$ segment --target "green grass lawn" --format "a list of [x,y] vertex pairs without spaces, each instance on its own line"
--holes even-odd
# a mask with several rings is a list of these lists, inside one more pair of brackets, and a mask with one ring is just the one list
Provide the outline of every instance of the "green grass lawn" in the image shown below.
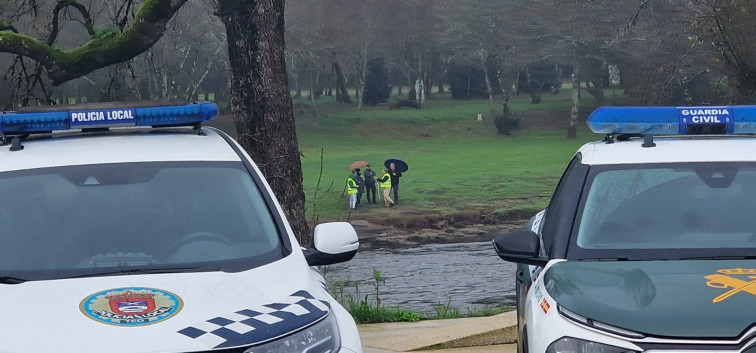
[[[429,100],[423,110],[406,108],[392,110],[385,106],[366,107],[359,113],[357,108],[320,104],[315,119],[305,110],[298,113],[298,127],[308,214],[323,220],[355,218],[361,214],[379,212],[375,207],[363,208],[350,216],[346,196],[342,196],[349,165],[356,160],[368,160],[379,172],[385,159],[394,157],[404,159],[411,167],[401,180],[400,191],[401,207],[424,213],[448,213],[461,210],[484,209],[504,212],[510,209],[539,209],[545,206],[563,170],[580,145],[603,137],[588,131],[583,118],[596,107],[595,98],[583,93],[578,139],[566,139],[571,90],[563,90],[558,95],[544,94],[542,104],[531,104],[529,96],[518,95],[511,104],[522,127],[509,136],[497,135],[487,100],[455,100],[443,95]],[[484,114],[483,121],[477,121],[477,114]]]
[[[521,127],[508,137],[497,133],[487,100],[455,100],[446,95],[437,95],[427,101],[424,109],[389,109],[390,102],[384,105],[364,107],[362,111],[357,111],[356,104],[345,105],[332,102],[330,97],[323,97],[315,103],[316,117],[307,100],[294,100],[308,217],[314,222],[379,217],[387,213],[387,209],[375,206],[363,207],[350,214],[346,197],[343,193],[349,165],[356,160],[368,160],[379,173],[386,158],[401,158],[408,163],[409,169],[401,180],[400,205],[392,209],[391,213],[432,214],[447,214],[462,211],[484,210],[500,214],[515,210],[535,210],[545,207],[562,171],[581,144],[604,137],[588,131],[584,119],[597,105],[596,100],[586,92],[582,94],[578,139],[566,139],[571,89],[564,89],[558,94],[544,94],[542,104],[531,104],[528,95],[516,96],[511,104]],[[622,93],[609,90],[606,95],[608,101],[620,97]],[[494,109],[500,110],[500,103],[496,100]],[[483,121],[477,121],[477,114],[483,114]],[[400,98],[392,97],[392,102]]]

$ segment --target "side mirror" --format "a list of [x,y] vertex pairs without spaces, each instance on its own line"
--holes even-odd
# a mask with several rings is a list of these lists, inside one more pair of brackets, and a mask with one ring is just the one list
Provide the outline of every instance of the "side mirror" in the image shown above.
[[314,230],[312,246],[304,251],[305,258],[310,266],[315,266],[335,264],[351,260],[357,252],[359,245],[359,241],[356,231],[352,225],[346,222],[331,222],[317,225]]
[[540,238],[535,232],[524,229],[519,229],[495,237],[493,241],[494,248],[498,256],[502,259],[506,261],[539,266],[545,266],[549,258],[540,256]]

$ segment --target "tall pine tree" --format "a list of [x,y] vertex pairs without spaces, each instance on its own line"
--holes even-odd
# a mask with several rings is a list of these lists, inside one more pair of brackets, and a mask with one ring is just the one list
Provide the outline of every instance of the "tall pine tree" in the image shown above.
[[367,73],[365,79],[364,102],[371,105],[387,102],[390,97],[391,90],[388,73],[385,66],[385,61],[381,58],[369,59],[368,64]]

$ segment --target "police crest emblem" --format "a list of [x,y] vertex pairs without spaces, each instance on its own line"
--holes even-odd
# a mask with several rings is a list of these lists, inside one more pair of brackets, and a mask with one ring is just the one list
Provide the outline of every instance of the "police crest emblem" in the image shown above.
[[[705,276],[708,281],[706,285],[713,288],[728,289],[727,291],[713,299],[713,303],[718,303],[738,293],[743,292],[756,295],[756,269],[750,269],[737,268],[733,269],[719,269],[716,274]],[[737,277],[745,277],[752,280],[747,281]]]
[[120,326],[139,326],[153,324],[167,319],[178,313],[183,308],[183,302],[179,297],[172,293],[158,289],[133,287],[112,289],[93,294],[85,298],[80,304],[80,309],[83,314],[92,319],[102,323]]

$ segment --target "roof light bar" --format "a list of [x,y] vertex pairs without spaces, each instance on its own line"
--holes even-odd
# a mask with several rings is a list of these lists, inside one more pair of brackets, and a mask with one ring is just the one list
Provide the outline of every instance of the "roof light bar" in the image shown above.
[[593,111],[587,119],[588,126],[594,133],[619,134],[678,135],[689,135],[746,134],[756,134],[756,106],[676,107],[639,107],[625,106],[623,107],[600,107]]
[[142,107],[123,107],[100,109],[79,109],[75,106],[65,107],[58,111],[26,112],[18,112],[0,113],[0,132],[4,135],[13,135],[41,133],[63,130],[133,126],[145,126],[162,127],[196,125],[214,119],[219,113],[217,104],[208,102],[195,102],[187,105],[173,105]]

